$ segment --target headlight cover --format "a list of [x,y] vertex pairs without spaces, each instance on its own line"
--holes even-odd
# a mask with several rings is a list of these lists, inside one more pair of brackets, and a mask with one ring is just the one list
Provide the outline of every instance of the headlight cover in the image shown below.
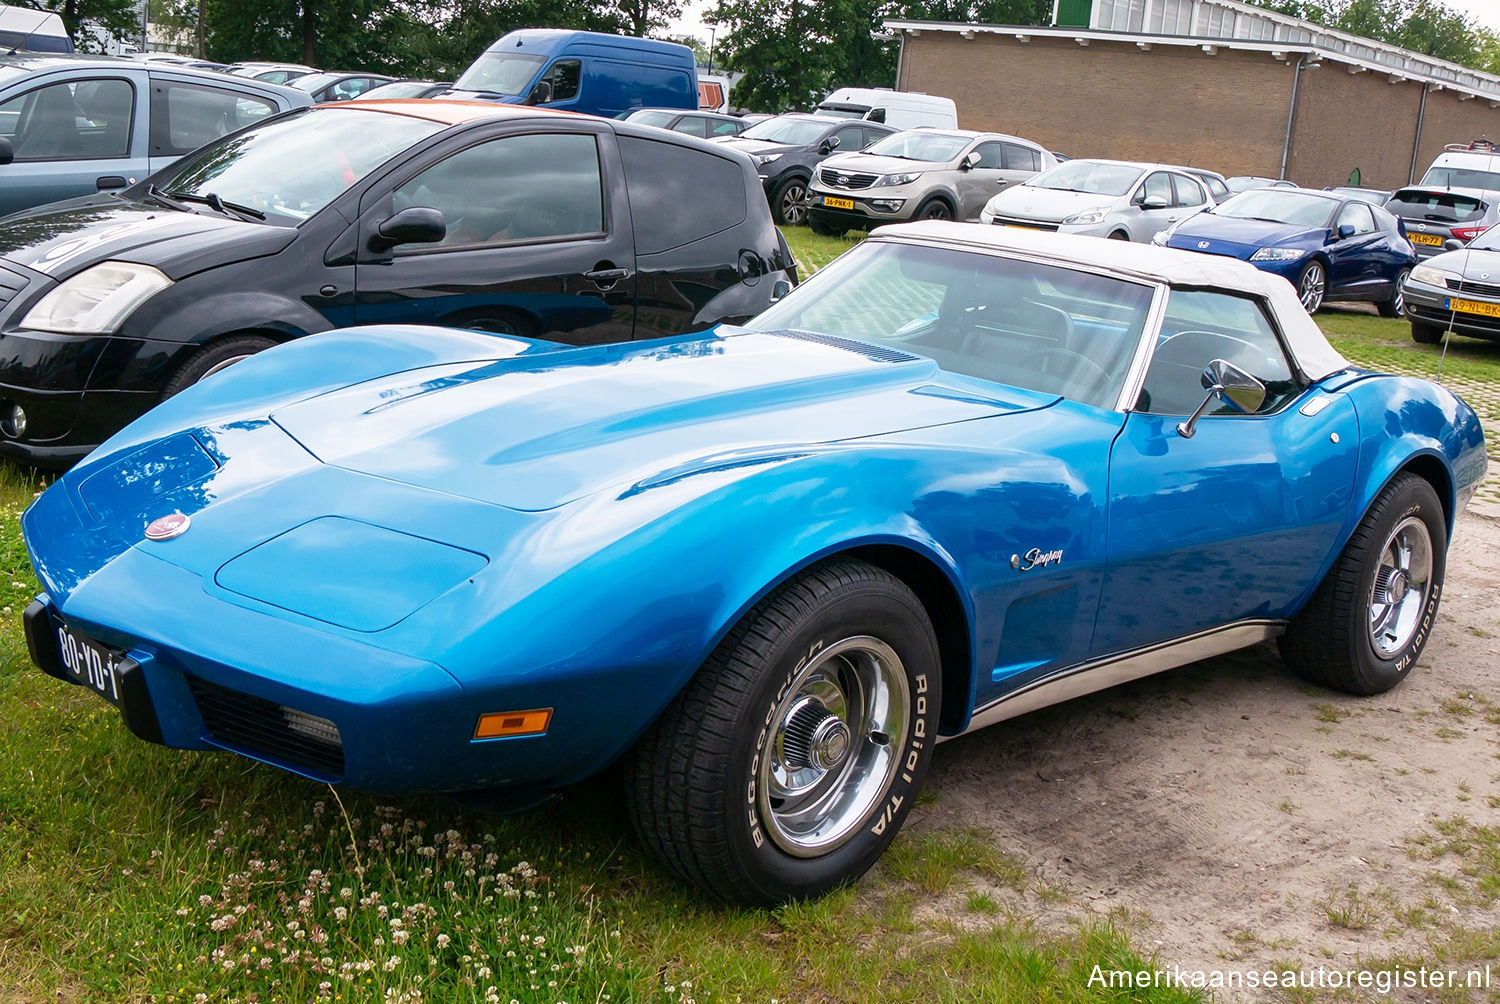
[[773,153],[769,154],[761,154],[753,155],[752,159],[756,167],[761,167],[769,164],[779,159],[783,155],[780,153]]
[[1264,247],[1257,250],[1251,257],[1250,261],[1262,261],[1277,262],[1292,261],[1304,256],[1308,252],[1302,249],[1282,247]]
[[909,184],[921,177],[921,172],[910,172],[905,173],[886,175],[877,180],[872,187],[889,186],[897,186]]
[[1060,222],[1065,225],[1090,225],[1102,223],[1107,215],[1107,210],[1094,210],[1077,214],[1064,219]]
[[1450,273],[1431,265],[1417,265],[1410,271],[1409,280],[1438,287],[1446,287],[1448,277]]
[[107,261],[89,268],[66,280],[48,293],[29,311],[21,323],[24,328],[70,334],[112,334],[133,311],[153,295],[172,284],[171,280],[152,266],[118,261]]

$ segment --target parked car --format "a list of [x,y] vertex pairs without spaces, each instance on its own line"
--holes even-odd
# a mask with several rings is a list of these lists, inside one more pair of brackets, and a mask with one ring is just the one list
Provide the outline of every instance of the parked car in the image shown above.
[[0,215],[58,200],[99,192],[121,190],[195,149],[234,130],[289,109],[309,105],[308,95],[290,89],[164,63],[102,57],[58,56],[0,56]]
[[756,123],[738,136],[716,141],[749,155],[756,166],[774,219],[778,224],[797,225],[806,221],[808,186],[818,165],[835,150],[846,151],[862,150],[876,141],[898,131],[887,125],[865,121],[855,121],[798,113],[788,113]]
[[1419,260],[1443,254],[1448,241],[1467,244],[1493,224],[1500,221],[1500,192],[1488,193],[1478,189],[1413,186],[1397,190],[1383,207],[1403,221],[1407,237]]
[[375,86],[361,95],[362,100],[416,99],[443,96],[451,89],[453,83],[419,80],[396,80]]
[[1185,220],[1159,236],[1159,242],[1171,247],[1244,259],[1259,268],[1284,277],[1295,286],[1309,315],[1327,301],[1374,301],[1382,317],[1402,316],[1402,288],[1416,257],[1396,217],[1358,198],[1341,197],[1330,192],[1275,189],[1252,190]]
[[1486,470],[1484,434],[1474,412],[1445,386],[1354,370],[1326,341],[1286,283],[1238,262],[1078,237],[930,222],[881,229],[745,327],[632,346],[575,347],[419,327],[338,331],[278,348],[186,391],[130,426],[43,493],[21,520],[42,593],[23,616],[32,657],[44,670],[115,703],[133,733],[172,748],[222,748],[330,784],[392,792],[507,788],[520,805],[619,762],[626,806],[643,841],[680,878],[724,899],[765,905],[817,895],[860,876],[882,853],[914,806],[937,742],[1079,695],[1277,637],[1288,666],[1311,681],[1365,696],[1385,692],[1412,674],[1438,616],[1449,533]]
[[0,223],[0,413],[14,416],[9,435],[0,429],[0,453],[56,464],[72,462],[133,418],[180,389],[279,342],[351,323],[388,322],[443,324],[584,344],[655,337],[748,319],[796,280],[793,259],[769,217],[747,158],[703,141],[620,122],[503,106],[426,101],[328,104],[265,122],[209,146],[118,194],[42,207]]
[[958,128],[956,105],[951,98],[917,92],[897,91],[885,88],[843,87],[830,92],[817,107],[814,114],[881,122],[901,130],[923,127],[954,130]]
[[361,96],[374,87],[391,82],[393,78],[385,75],[360,72],[340,72],[324,71],[298,76],[290,82],[290,86],[310,94],[316,103],[334,102],[352,100]]
[[1039,171],[1057,164],[1049,152],[1034,142],[1005,134],[913,128],[879,140],[863,152],[835,154],[823,161],[810,185],[807,225],[817,234],[841,234],[851,227],[865,229],[888,222],[921,219],[975,220],[987,202],[998,190],[1034,177]]
[[1226,187],[1234,194],[1265,187],[1278,187],[1293,188],[1297,187],[1295,183],[1284,179],[1276,179],[1254,176],[1232,176],[1226,179]]
[[1470,242],[1466,249],[1446,251],[1425,259],[1413,269],[1405,285],[1405,312],[1411,323],[1412,339],[1418,343],[1431,344],[1441,341],[1447,331],[1488,340],[1500,340],[1500,227],[1492,226]]
[[286,84],[300,77],[318,72],[315,68],[299,64],[289,64],[266,62],[247,62],[230,65],[226,72],[238,76],[242,76],[271,83]]
[[525,29],[508,33],[496,42],[459,76],[450,97],[491,100],[588,113],[612,118],[637,107],[668,107],[696,110],[699,103],[694,53],[688,46],[649,39],[590,32],[547,29]]
[[1234,194],[1228,187],[1226,178],[1217,172],[1205,169],[1188,166],[1181,169],[1199,180],[1204,186],[1215,203],[1225,201]]
[[1496,153],[1494,145],[1487,140],[1477,140],[1466,144],[1448,144],[1425,173],[1419,183],[1421,186],[1478,189],[1500,196],[1500,154]]
[[982,223],[1075,233],[1141,242],[1151,241],[1156,233],[1215,203],[1202,180],[1186,169],[1168,165],[1077,158],[1042,173],[1022,184],[1013,186],[991,198],[978,217]]
[[1390,190],[1384,190],[1353,186],[1335,186],[1326,189],[1334,194],[1346,197],[1358,198],[1374,206],[1387,208],[1387,202],[1394,193]]
[[7,5],[0,5],[0,47],[12,54],[19,52],[53,53],[64,54],[75,52],[75,48],[59,13]]
[[748,126],[738,117],[709,112],[668,109],[643,108],[634,110],[623,116],[625,121],[662,128],[704,138],[730,137],[740,135]]

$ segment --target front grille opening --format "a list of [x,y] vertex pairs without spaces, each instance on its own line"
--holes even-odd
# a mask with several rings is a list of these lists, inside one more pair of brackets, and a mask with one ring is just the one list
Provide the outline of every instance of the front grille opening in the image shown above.
[[327,719],[227,688],[189,675],[188,684],[211,738],[254,754],[283,761],[322,775],[337,777],[343,775],[345,764],[340,733],[336,724]]

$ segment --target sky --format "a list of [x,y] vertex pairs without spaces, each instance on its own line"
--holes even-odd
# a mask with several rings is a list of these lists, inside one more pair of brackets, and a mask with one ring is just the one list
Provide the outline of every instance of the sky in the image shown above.
[[[1469,17],[1470,22],[1500,33],[1500,0],[1439,0],[1446,6]],[[673,22],[671,33],[675,35],[693,35],[701,38],[706,44],[710,37],[709,29],[701,22],[701,11],[712,4],[712,0],[690,0],[685,4],[683,17]]]

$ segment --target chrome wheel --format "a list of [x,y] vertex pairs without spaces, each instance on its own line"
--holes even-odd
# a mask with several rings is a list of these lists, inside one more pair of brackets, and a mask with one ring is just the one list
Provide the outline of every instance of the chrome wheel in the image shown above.
[[805,858],[826,854],[852,838],[890,788],[907,735],[910,718],[910,696],[907,673],[894,649],[877,638],[857,635],[826,647],[814,656],[792,681],[772,713],[772,726],[756,774],[758,808],[773,843],[788,854]]
[[1372,581],[1368,603],[1370,639],[1377,653],[1389,659],[1406,647],[1416,631],[1431,588],[1433,561],[1433,546],[1427,525],[1416,516],[1408,516],[1397,525],[1381,550],[1379,564]]
[[1302,274],[1299,284],[1299,297],[1304,307],[1309,314],[1315,313],[1321,305],[1325,294],[1326,279],[1323,267],[1319,262],[1310,262]]

